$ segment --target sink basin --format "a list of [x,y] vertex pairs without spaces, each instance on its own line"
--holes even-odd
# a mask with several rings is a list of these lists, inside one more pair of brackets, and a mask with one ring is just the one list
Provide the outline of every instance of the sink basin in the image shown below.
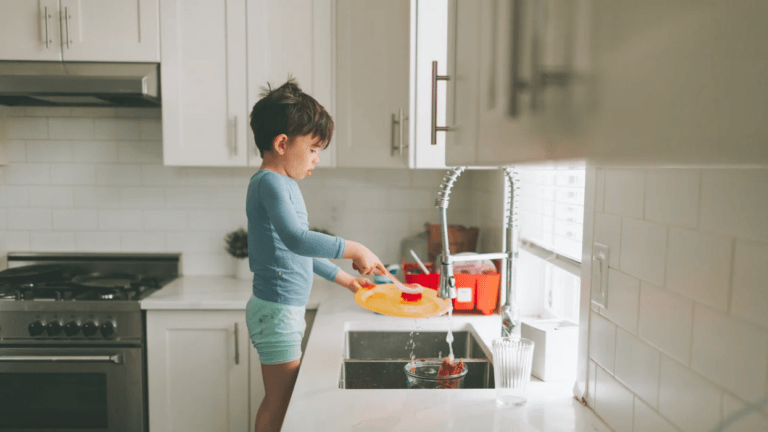
[[[345,336],[345,356],[341,366],[339,387],[343,389],[407,389],[407,381],[403,367],[409,362],[411,351],[416,358],[435,358],[448,356],[449,349],[446,339],[447,331],[420,331],[346,331]],[[463,389],[494,388],[493,368],[486,349],[474,332],[466,330],[453,332],[454,338],[453,346],[455,358],[463,359],[468,371],[463,383]]]

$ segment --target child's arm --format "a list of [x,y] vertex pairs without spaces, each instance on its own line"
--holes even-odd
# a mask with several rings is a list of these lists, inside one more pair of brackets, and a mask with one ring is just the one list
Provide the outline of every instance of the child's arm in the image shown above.
[[371,286],[375,285],[371,281],[363,277],[354,277],[345,272],[325,258],[313,258],[313,272],[327,280],[334,282],[348,289],[354,293],[363,287]]
[[258,187],[260,196],[269,216],[270,221],[281,240],[289,250],[299,255],[310,257],[341,258],[345,252],[345,241],[339,237],[335,237],[309,230],[302,226],[290,200],[289,191],[276,175],[262,176]]

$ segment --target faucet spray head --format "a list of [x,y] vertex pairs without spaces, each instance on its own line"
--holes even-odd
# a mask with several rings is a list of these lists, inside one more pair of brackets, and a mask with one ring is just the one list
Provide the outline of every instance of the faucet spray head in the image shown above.
[[438,297],[444,299],[455,299],[457,296],[455,285],[455,278],[453,272],[452,264],[449,262],[447,263],[443,261],[441,265],[440,277],[439,282]]

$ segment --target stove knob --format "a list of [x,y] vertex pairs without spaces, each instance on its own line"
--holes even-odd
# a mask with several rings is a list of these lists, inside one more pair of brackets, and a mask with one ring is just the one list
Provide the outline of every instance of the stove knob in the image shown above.
[[29,323],[28,329],[31,336],[38,336],[42,334],[45,330],[45,328],[43,324],[38,320],[34,322],[30,324]]
[[101,325],[100,330],[101,333],[103,337],[107,338],[114,334],[115,328],[115,324],[112,322],[106,322]]
[[71,321],[64,326],[64,331],[66,335],[71,337],[72,336],[77,335],[80,331],[80,324],[75,321]]
[[85,337],[96,335],[95,334],[97,333],[98,329],[98,328],[94,322],[90,321],[87,321],[82,327],[82,331]]
[[49,336],[55,336],[61,333],[62,329],[62,324],[58,321],[53,321],[49,323],[48,323],[46,327],[46,330]]

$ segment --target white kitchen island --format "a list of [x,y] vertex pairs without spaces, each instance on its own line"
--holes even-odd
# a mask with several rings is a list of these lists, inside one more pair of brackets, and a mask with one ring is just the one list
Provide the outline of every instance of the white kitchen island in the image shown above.
[[[339,388],[341,366],[344,355],[344,334],[345,330],[444,331],[448,328],[448,317],[417,320],[387,317],[375,314],[357,306],[350,291],[316,277],[308,308],[318,308],[283,429],[287,432],[322,431],[440,431],[451,430],[474,431],[610,431],[595,414],[572,397],[572,382],[546,383],[533,379],[529,385],[529,400],[525,406],[517,408],[497,408],[494,402],[495,389],[435,390],[364,390]],[[224,277],[189,276],[178,279],[142,302],[142,309],[153,310],[242,311],[250,295],[250,283]],[[467,330],[469,325],[489,349],[491,340],[500,335],[500,316],[475,316],[459,315],[452,318],[451,327],[454,331]]]

